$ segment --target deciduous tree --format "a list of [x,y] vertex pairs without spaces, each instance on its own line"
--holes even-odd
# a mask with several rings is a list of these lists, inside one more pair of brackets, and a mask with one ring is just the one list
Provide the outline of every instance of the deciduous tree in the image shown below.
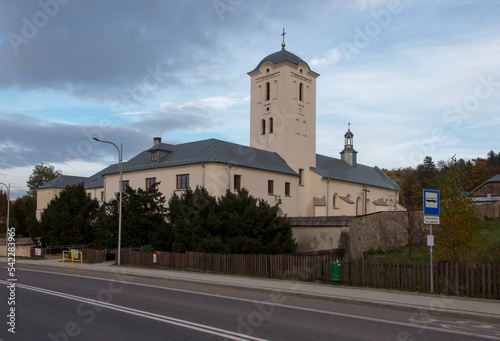
[[45,166],[42,162],[41,164],[35,165],[35,167],[27,182],[28,194],[36,198],[36,192],[37,188],[43,185],[62,174],[62,170],[57,170],[52,166]]
[[466,176],[463,171],[462,166],[453,156],[447,163],[438,178],[441,202],[440,209],[440,224],[436,230],[436,259],[441,260],[452,261],[458,253],[469,252],[478,247],[478,233],[479,221],[472,197],[469,191],[465,188],[466,180]]

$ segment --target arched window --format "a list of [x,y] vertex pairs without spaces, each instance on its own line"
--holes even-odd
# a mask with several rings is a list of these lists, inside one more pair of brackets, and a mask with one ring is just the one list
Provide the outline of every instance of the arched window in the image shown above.
[[270,84],[268,81],[266,84],[266,101],[270,100]]
[[257,103],[261,103],[262,101],[262,86],[259,85],[258,87],[257,94]]
[[303,136],[307,136],[307,124],[304,120],[302,123],[302,134]]
[[337,204],[337,199],[338,195],[339,194],[335,193],[332,198],[332,207],[338,207],[336,206]]
[[300,123],[299,119],[296,119],[295,129],[295,133],[299,135],[300,135]]
[[273,118],[271,118],[273,117],[269,118],[269,133],[273,133]]
[[276,79],[273,83],[273,99],[277,99],[278,95],[278,82]]
[[265,119],[262,119],[261,124],[261,133],[263,136],[266,132],[266,123]]
[[356,200],[356,215],[361,215],[361,199],[359,196]]
[[306,99],[306,102],[309,103],[310,101],[310,88],[308,85],[306,88],[306,97],[305,95]]
[[303,101],[303,83],[300,83],[299,88],[299,101]]
[[297,97],[297,83],[295,80],[293,83],[293,98],[296,99]]

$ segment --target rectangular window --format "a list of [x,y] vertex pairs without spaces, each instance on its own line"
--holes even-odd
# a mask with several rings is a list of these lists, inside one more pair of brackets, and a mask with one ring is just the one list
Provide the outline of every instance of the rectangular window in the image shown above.
[[88,193],[88,198],[92,199],[92,194],[90,193]]
[[303,175],[304,177],[304,171],[303,169],[299,169],[299,185],[302,185],[300,186],[304,185],[304,180]]
[[290,184],[289,182],[285,182],[285,194],[286,196],[290,196]]
[[153,185],[156,183],[156,178],[154,177],[152,178],[146,178],[146,190],[147,190]]
[[180,174],[182,175],[177,175],[177,189],[184,189],[189,188],[189,174]]
[[122,190],[124,193],[129,186],[129,180],[123,180],[122,183]]
[[101,193],[100,197],[101,197],[100,201],[104,201],[104,191],[101,191],[100,195]]
[[154,151],[150,153],[150,158],[151,162],[155,162],[158,161],[158,152],[156,151]]
[[241,190],[241,175],[234,175],[234,189],[237,190]]
[[268,180],[268,194],[274,194],[274,181],[272,180]]

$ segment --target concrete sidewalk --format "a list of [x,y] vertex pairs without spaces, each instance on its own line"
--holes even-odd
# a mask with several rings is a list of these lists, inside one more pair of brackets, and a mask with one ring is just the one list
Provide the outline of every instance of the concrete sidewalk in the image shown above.
[[[195,272],[131,267],[126,266],[116,267],[110,262],[98,264],[83,264],[83,272],[87,270],[110,273],[118,273],[135,276],[167,279],[233,287],[246,288],[253,290],[274,291],[289,295],[316,297],[341,302],[347,302],[372,305],[397,307],[402,309],[415,311],[435,316],[453,315],[454,316],[471,317],[492,320],[500,324],[500,301],[414,293],[407,293],[395,291],[359,288],[302,282],[256,278],[250,277],[200,273]],[[43,267],[52,267],[63,268],[60,258],[49,260],[16,260],[16,264],[31,264]],[[71,268],[71,262],[65,262],[64,268]],[[8,258],[0,257],[0,263],[5,263]],[[74,267],[80,269],[81,264],[75,263]]]

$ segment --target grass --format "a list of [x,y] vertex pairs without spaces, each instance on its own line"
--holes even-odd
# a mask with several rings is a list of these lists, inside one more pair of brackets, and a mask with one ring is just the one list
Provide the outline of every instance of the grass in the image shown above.
[[[500,264],[500,217],[492,220],[487,220],[481,223],[479,230],[479,238],[480,244],[479,248],[469,253],[457,255],[455,261],[461,263],[490,264]],[[396,249],[390,250],[385,252],[381,250],[369,250],[364,253],[365,259],[399,261],[408,260],[408,246],[404,246]],[[411,260],[414,261],[428,261],[430,258],[430,248],[425,245],[414,245]]]

